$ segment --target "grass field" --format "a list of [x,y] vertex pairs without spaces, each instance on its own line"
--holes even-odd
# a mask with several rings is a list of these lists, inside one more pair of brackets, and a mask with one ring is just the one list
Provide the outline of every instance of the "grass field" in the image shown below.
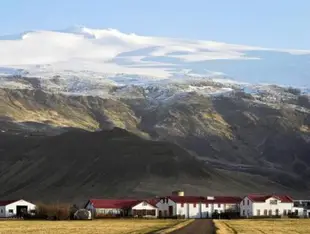
[[280,219],[276,220],[214,220],[217,230],[217,234],[310,234],[310,219]]
[[173,220],[162,220],[157,219],[153,220],[104,220],[82,221],[0,221],[0,234],[20,234],[24,233],[53,234],[76,234],[80,233],[85,234],[100,234],[104,233],[111,234],[139,234],[153,232],[164,229],[171,230],[175,227],[180,228],[184,224],[185,225],[189,221]]

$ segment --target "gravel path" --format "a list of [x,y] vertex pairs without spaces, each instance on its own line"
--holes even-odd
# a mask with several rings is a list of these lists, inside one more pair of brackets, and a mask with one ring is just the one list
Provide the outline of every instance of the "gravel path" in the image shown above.
[[188,225],[178,230],[171,232],[171,234],[215,234],[215,227],[213,221],[209,219],[198,219]]

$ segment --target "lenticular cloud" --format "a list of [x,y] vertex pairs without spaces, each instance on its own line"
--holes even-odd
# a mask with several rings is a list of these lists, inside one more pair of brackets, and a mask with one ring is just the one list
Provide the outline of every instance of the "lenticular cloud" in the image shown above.
[[0,67],[13,68],[30,69],[30,71],[42,71],[43,65],[49,65],[44,68],[55,72],[68,69],[77,71],[84,70],[90,70],[95,72],[114,73],[126,73],[162,77],[168,77],[175,73],[176,67],[180,67],[180,70],[189,69],[194,64],[205,61],[224,60],[258,60],[262,58],[255,56],[251,56],[246,53],[249,51],[274,51],[285,52],[293,54],[310,54],[310,51],[284,50],[278,50],[247,46],[229,44],[211,41],[193,40],[141,36],[134,34],[126,34],[114,29],[100,30],[102,29],[91,29],[83,27],[76,27],[61,31],[36,31],[23,34],[13,40],[8,37],[0,37]]

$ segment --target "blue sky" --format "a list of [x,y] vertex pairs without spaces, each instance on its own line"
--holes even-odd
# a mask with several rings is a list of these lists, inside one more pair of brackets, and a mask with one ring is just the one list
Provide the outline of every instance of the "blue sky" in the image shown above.
[[310,0],[206,0],[98,0],[2,0],[0,4],[0,34],[13,34],[29,30],[46,29],[63,29],[73,25],[84,25],[88,27],[103,28],[115,28],[123,32],[132,32],[143,35],[175,37],[221,41],[225,42],[277,48],[310,49]]

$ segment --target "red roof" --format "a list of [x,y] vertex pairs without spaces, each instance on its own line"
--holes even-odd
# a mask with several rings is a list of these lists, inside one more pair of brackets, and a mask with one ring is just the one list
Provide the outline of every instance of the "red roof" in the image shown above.
[[253,201],[254,202],[264,202],[268,199],[272,197],[277,199],[281,201],[283,203],[293,203],[293,199],[290,196],[286,195],[260,195],[252,194],[247,196],[249,200]]
[[176,203],[203,203],[208,204],[206,203],[212,204],[210,203],[223,204],[237,204],[241,202],[243,198],[239,197],[232,197],[222,196],[218,196],[212,197],[215,199],[207,199],[207,197],[197,196],[169,196],[165,198],[168,198]]
[[88,202],[92,203],[95,208],[108,208],[121,209],[130,208],[144,201],[153,206],[156,207],[156,203],[159,201],[156,199],[143,200],[129,199],[92,199]]
[[241,197],[237,197],[221,196],[215,196],[213,202],[213,203],[228,204],[236,204],[241,202],[242,200],[242,198]]
[[148,199],[143,201],[145,201],[149,204],[155,207],[156,207],[156,205],[159,201],[161,199],[157,198],[154,198],[156,199]]
[[15,202],[19,200],[2,200],[4,201],[0,201],[0,206],[6,206],[7,205]]
[[126,208],[132,206],[132,204],[136,204],[137,202],[137,200],[121,199],[92,199],[88,201],[96,208],[113,208],[117,209]]

